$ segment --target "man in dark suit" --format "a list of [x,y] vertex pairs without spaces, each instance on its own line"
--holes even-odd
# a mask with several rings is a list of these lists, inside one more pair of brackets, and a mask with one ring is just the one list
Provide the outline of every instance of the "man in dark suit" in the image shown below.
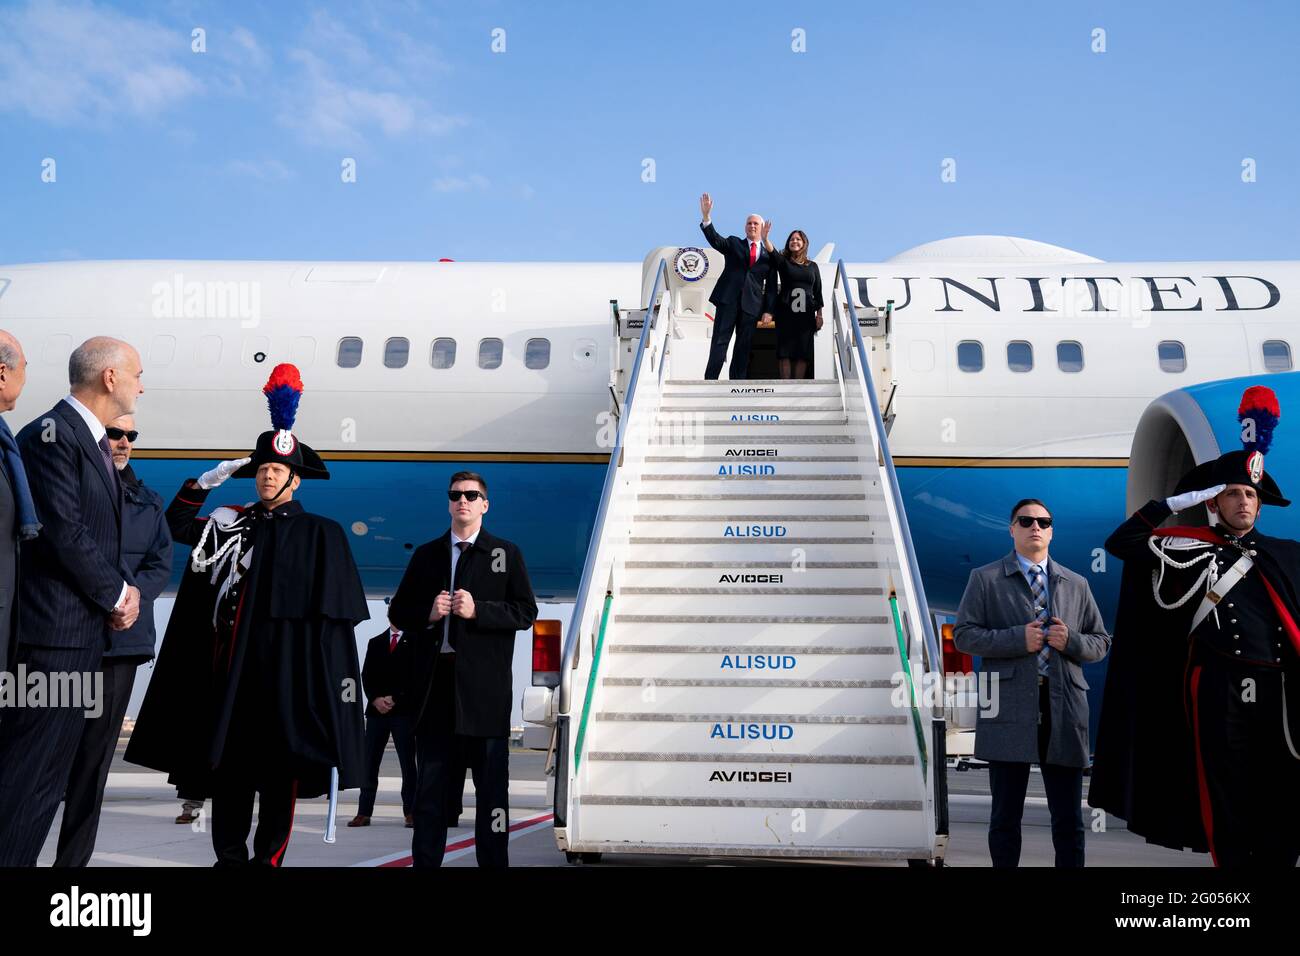
[[54,865],[58,867],[82,867],[88,864],[94,850],[106,782],[139,665],[155,657],[155,625],[152,605],[171,578],[173,545],[161,496],[138,479],[129,463],[134,441],[138,438],[133,415],[123,415],[106,426],[114,463],[121,480],[123,491],[122,556],[140,592],[140,613],[133,626],[123,630],[109,630],[109,642],[101,663],[103,698],[99,716],[86,718],[65,791],[65,801]]
[[1087,685],[1081,664],[1104,659],[1111,643],[1086,579],[1047,557],[1052,533],[1052,514],[1039,499],[1021,499],[1011,511],[1010,533],[1015,545],[1010,555],[973,571],[958,610],[953,641],[960,652],[982,656],[981,676],[990,675],[989,695],[995,705],[977,714],[975,757],[988,761],[992,802],[988,840],[993,867],[1018,867],[1021,849],[1021,822],[1031,763],[1039,763],[1050,813],[1056,867],[1084,866],[1084,830],[1082,818],[1082,771],[1089,761]]
[[771,261],[763,247],[761,236],[763,219],[752,213],[745,223],[746,238],[720,236],[711,223],[712,200],[707,192],[700,199],[702,230],[709,244],[724,256],[724,268],[709,298],[715,309],[711,347],[705,374],[706,379],[719,379],[733,331],[736,339],[729,368],[729,380],[739,380],[747,377],[752,337],[760,315],[773,312],[775,298],[775,285],[767,283]]
[[480,867],[507,867],[509,831],[508,762],[514,640],[517,632],[531,627],[537,615],[537,606],[520,550],[512,543],[482,530],[482,519],[488,508],[486,480],[471,471],[453,474],[448,492],[452,526],[446,534],[417,548],[389,606],[389,622],[414,642],[413,682],[395,702],[414,716],[418,767],[413,854],[415,867],[440,866],[445,852],[450,777],[458,760],[472,771],[476,796],[475,819],[476,857]]
[[[123,561],[121,535],[122,493],[105,426],[119,416],[133,413],[141,389],[141,357],[127,342],[99,336],[74,349],[69,361],[70,394],[44,415],[24,426],[17,438],[43,527],[40,536],[22,550],[20,624],[16,665],[31,673],[94,675],[98,671],[110,630],[130,629],[139,615],[140,593]],[[87,702],[57,701],[55,706],[21,708],[0,721],[0,866],[34,866],[58,807],[80,737]]]
[[396,700],[410,665],[411,651],[410,642],[402,639],[403,632],[390,625],[389,629],[369,640],[362,670],[363,691],[368,702],[365,714],[366,775],[361,790],[358,812],[348,827],[369,826],[377,793],[380,767],[390,734],[393,739],[401,771],[401,800],[406,825],[412,828],[416,775],[413,729],[410,717],[397,707]]
[[[35,538],[40,528],[17,443],[7,423],[0,417],[0,508],[0,671],[12,673],[18,620],[18,597],[19,541]],[[0,330],[0,412],[13,410],[25,383],[27,362],[20,343],[7,332]]]

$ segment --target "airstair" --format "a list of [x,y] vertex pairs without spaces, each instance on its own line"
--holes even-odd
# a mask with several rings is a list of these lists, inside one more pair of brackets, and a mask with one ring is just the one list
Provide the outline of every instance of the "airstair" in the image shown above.
[[703,255],[715,278],[722,265],[711,250],[667,248],[647,257],[643,310],[614,309],[620,351],[611,385],[618,432],[564,653],[554,714],[555,824],[558,843],[575,863],[608,853],[827,858],[942,863],[947,841],[942,665],[887,444],[874,373],[888,378],[888,315],[855,307],[842,261],[835,267],[828,325],[817,337],[816,380],[701,381],[708,342],[708,284],[692,281]]

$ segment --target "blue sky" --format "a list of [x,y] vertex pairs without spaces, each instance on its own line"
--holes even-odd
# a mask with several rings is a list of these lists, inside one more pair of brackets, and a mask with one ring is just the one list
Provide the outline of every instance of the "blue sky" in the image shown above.
[[[719,224],[736,233],[750,210],[773,217],[778,233],[797,226],[852,260],[875,261],[919,243],[961,234],[1011,234],[1063,245],[1106,259],[1300,259],[1299,5],[1292,3],[729,3],[704,0],[654,7],[629,3],[387,3],[93,2],[0,0],[0,262],[90,258],[459,259],[638,260],[654,245],[697,241],[698,193],[712,192]],[[357,182],[340,182],[344,158],[356,160]],[[206,53],[190,50],[195,27],[206,30]],[[56,182],[41,182],[44,159],[55,159]],[[1242,182],[1244,159],[1255,160],[1256,182]],[[806,53],[791,50],[796,28],[806,34]],[[956,181],[940,180],[946,159],[955,160]],[[491,50],[496,28],[504,30],[505,52]],[[1093,52],[1096,29],[1105,30],[1105,52]],[[643,182],[644,160],[654,160],[654,181]]]

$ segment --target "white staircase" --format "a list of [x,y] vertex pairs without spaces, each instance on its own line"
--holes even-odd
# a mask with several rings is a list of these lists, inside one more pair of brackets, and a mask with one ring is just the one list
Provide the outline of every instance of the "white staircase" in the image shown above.
[[881,435],[865,421],[875,409],[864,377],[847,386],[838,371],[852,365],[848,330],[837,343],[833,377],[808,381],[706,381],[673,377],[673,289],[653,305],[622,411],[624,420],[566,652],[557,749],[556,836],[572,858],[611,852],[934,860],[943,856],[946,807],[936,815],[936,740],[933,707],[924,707],[919,678],[927,665],[925,613],[888,469],[881,464]]

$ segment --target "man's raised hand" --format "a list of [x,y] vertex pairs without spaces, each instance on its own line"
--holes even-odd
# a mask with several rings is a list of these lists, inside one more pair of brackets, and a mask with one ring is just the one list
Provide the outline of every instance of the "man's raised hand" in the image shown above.
[[713,202],[709,194],[706,192],[700,196],[700,208],[702,216],[702,220],[706,222],[710,220]]
[[206,490],[214,489],[223,483],[233,474],[252,460],[249,456],[244,458],[222,462],[212,469],[202,474],[197,481],[199,487]]

